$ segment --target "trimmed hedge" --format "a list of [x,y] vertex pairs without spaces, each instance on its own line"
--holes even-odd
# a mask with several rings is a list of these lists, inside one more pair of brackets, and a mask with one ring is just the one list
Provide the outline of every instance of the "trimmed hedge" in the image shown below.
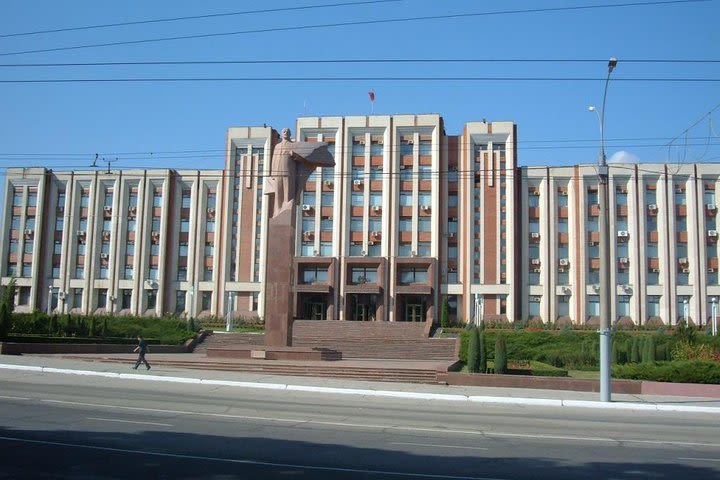
[[[186,320],[173,317],[89,316],[79,316],[70,314],[49,316],[37,311],[29,314],[13,314],[9,337],[15,341],[19,338],[33,338],[35,342],[78,343],[124,343],[141,335],[150,343],[158,343],[171,345],[183,343],[187,340],[194,337],[196,333]],[[61,340],[70,338],[83,339],[76,342]]]
[[702,361],[675,361],[671,362],[663,362],[617,365],[612,367],[612,375],[614,378],[643,380],[663,382],[684,383],[720,384],[720,362]]

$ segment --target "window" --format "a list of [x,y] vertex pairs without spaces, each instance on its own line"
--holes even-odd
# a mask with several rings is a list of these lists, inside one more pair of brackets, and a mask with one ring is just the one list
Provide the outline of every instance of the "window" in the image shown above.
[[399,269],[399,283],[405,285],[426,283],[428,279],[427,270],[426,268],[418,267],[403,267]]
[[125,310],[131,308],[132,294],[132,290],[128,289],[122,289],[121,292],[121,309]]
[[313,217],[303,217],[302,220],[302,231],[304,232],[309,231],[314,232],[315,230],[315,218]]
[[630,301],[631,297],[627,295],[618,295],[617,314],[618,317],[626,317],[630,316]]
[[351,205],[354,206],[362,206],[364,203],[364,194],[362,193],[352,193],[351,198]]
[[209,232],[214,232],[215,230],[215,221],[209,220],[208,219],[206,226],[206,231]]
[[363,247],[361,243],[353,243],[350,245],[349,254],[351,256],[362,256],[367,252],[364,252]]
[[136,231],[136,221],[133,217],[133,219],[128,219],[127,225],[127,229],[129,232],[133,232]]
[[207,201],[207,207],[210,208],[215,208],[216,206],[216,196],[213,192],[213,194],[208,194]]
[[333,229],[333,222],[332,218],[329,217],[325,217],[321,219],[321,222],[320,227],[321,231],[332,231]]
[[188,233],[189,231],[189,226],[190,224],[189,219],[182,218],[180,222],[180,232],[183,233]]
[[364,156],[365,148],[365,147],[364,143],[360,143],[359,141],[354,141],[352,145],[352,156]]
[[211,266],[207,266],[204,268],[203,275],[203,280],[206,281],[211,281],[213,278],[213,267]]
[[147,309],[150,310],[155,309],[156,305],[157,297],[157,290],[147,290],[147,294],[146,292],[147,298]]
[[107,279],[109,276],[109,269],[107,265],[104,265],[102,263],[99,269],[99,278],[102,279]]
[[587,283],[590,284],[599,284],[600,282],[600,270],[595,268],[590,268],[588,271]]
[[181,208],[190,208],[191,206],[191,191],[189,190],[183,190],[182,193]]
[[206,311],[210,310],[211,306],[212,296],[212,292],[208,291],[204,291],[202,292],[201,293],[201,310]]
[[11,225],[11,229],[16,230],[18,230],[20,227],[20,216],[16,215],[14,215],[13,217],[12,215]]
[[89,194],[86,189],[81,192],[80,201],[80,206],[83,208],[87,208],[89,205]]
[[34,230],[35,228],[35,217],[27,217],[26,219],[26,223],[25,228],[27,229]]
[[160,217],[153,217],[152,219],[151,226],[151,230],[154,232],[159,232],[161,228],[161,221]]
[[133,279],[134,275],[133,267],[130,265],[126,265],[125,269],[124,270],[124,279]]
[[159,275],[159,271],[157,266],[150,266],[149,270],[148,271],[148,278],[153,280],[157,280]]
[[419,173],[418,177],[419,177],[420,180],[430,180],[432,177],[432,167],[428,165],[420,165],[418,169]]
[[[22,277],[32,277],[32,264],[30,263],[23,263],[22,268]],[[81,278],[83,277],[79,277],[77,278]]]
[[13,197],[13,201],[12,205],[15,206],[21,206],[23,203],[23,191],[19,189],[18,189],[14,191]]
[[431,230],[431,224],[430,217],[419,217],[418,220],[418,232],[430,232]]
[[566,317],[570,315],[570,307],[569,303],[570,297],[566,295],[557,297],[558,305],[557,304],[558,310],[558,316]]
[[587,204],[590,205],[595,205],[599,204],[598,195],[598,194],[597,190],[588,190],[587,195]]
[[350,226],[351,231],[361,232],[363,229],[363,217],[351,217]]
[[537,191],[535,186],[528,192],[528,207],[532,208],[535,207],[539,207],[540,200],[540,196],[534,193]]
[[373,156],[382,156],[383,152],[383,144],[380,143],[374,140],[371,144],[370,151],[370,155]]
[[175,313],[180,313],[184,312],[185,308],[186,300],[186,292],[183,290],[177,290],[176,293],[176,298]]
[[182,267],[178,267],[178,271],[177,278],[178,281],[186,281],[187,279],[187,267],[181,266]]
[[106,308],[107,302],[107,289],[98,289],[97,292],[97,308]]
[[204,255],[207,256],[213,256],[214,254],[214,243],[210,242],[208,242],[205,244],[204,251]]
[[33,242],[31,241],[26,241],[24,245],[24,253],[27,254],[31,254],[33,251]]
[[458,195],[456,194],[449,194],[448,197],[448,207],[457,207],[458,205]]
[[600,316],[600,301],[598,295],[587,295],[587,314],[590,316]]
[[75,271],[75,278],[78,279],[83,279],[84,277],[84,266],[76,266]]
[[403,155],[412,155],[413,153],[413,146],[412,142],[408,141],[402,141],[400,145],[400,154]]
[[568,219],[566,218],[559,218],[558,221],[558,232],[565,233],[569,232],[568,231]]
[[431,155],[432,151],[432,146],[430,141],[428,140],[420,140],[419,147],[419,154],[425,156]]
[[55,225],[55,230],[58,231],[62,231],[64,227],[64,221],[63,217],[60,217],[60,216],[56,218]]
[[135,244],[131,242],[132,243],[127,243],[126,248],[126,255],[129,256],[134,256],[135,252]]
[[645,298],[647,298],[647,304],[646,309],[648,317],[660,317],[660,301],[661,297],[659,296],[649,295]]
[[302,284],[327,283],[328,279],[328,271],[327,267],[321,266],[305,266],[302,270]]
[[528,313],[529,317],[540,317],[540,297],[530,296],[528,304]]
[[398,251],[398,255],[401,257],[407,257],[411,256],[412,252],[412,244],[410,243],[400,243]]
[[432,201],[430,193],[421,192],[418,196],[418,201],[419,205],[431,205]]
[[426,257],[431,255],[431,246],[430,242],[418,242],[417,248],[417,255],[419,256]]
[[161,207],[162,205],[162,193],[160,192],[155,192],[153,195],[153,207]]
[[399,198],[400,207],[401,206],[413,206],[413,197],[411,192],[401,192]]

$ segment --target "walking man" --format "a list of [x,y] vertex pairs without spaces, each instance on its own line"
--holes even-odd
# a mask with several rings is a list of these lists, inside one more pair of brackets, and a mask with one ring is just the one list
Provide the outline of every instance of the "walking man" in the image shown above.
[[148,371],[151,367],[145,358],[145,353],[146,355],[148,349],[147,344],[141,335],[137,335],[138,342],[138,346],[132,352],[139,352],[138,358],[135,365],[132,369],[137,369],[140,363],[144,363]]

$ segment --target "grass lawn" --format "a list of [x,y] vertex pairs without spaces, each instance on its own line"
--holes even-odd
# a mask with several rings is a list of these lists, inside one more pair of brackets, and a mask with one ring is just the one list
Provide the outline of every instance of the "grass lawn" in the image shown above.
[[599,380],[600,376],[600,371],[594,371],[572,370],[568,370],[568,377],[576,379]]

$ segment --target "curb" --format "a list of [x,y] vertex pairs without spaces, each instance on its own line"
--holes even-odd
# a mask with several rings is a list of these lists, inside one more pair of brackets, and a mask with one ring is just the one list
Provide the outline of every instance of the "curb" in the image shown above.
[[102,372],[87,370],[78,370],[49,367],[6,364],[0,364],[0,369],[47,373],[102,377],[129,380],[135,380],[234,387],[260,389],[364,396],[369,397],[402,398],[408,399],[449,401],[514,406],[537,406],[604,409],[615,410],[704,413],[720,413],[720,408],[695,406],[664,404],[625,402],[620,403],[580,400],[551,399],[512,397],[503,397],[451,394],[442,394],[347,388],[306,386],[286,384],[205,379],[200,378],[136,374],[131,373]]

